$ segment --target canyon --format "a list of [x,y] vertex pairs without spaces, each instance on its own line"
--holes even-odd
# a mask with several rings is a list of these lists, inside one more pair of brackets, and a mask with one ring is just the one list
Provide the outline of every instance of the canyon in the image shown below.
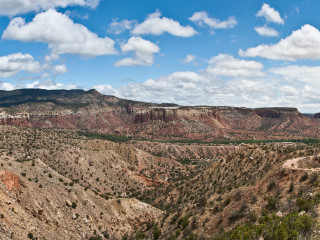
[[295,108],[250,108],[221,106],[180,106],[170,103],[156,104],[120,99],[113,96],[105,96],[94,90],[56,90],[22,89],[11,91],[0,91],[0,239],[55,239],[112,240],[159,239],[168,240],[284,239],[290,235],[292,239],[320,239],[320,195],[318,191],[320,184],[319,176],[320,162],[320,114],[302,114]]

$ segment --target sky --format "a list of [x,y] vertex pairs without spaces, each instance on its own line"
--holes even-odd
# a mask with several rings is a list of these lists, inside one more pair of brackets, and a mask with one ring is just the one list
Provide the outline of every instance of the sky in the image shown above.
[[114,95],[121,98],[158,103],[174,103],[182,105],[236,106],[253,108],[260,107],[297,107],[301,112],[308,113],[320,112],[320,22],[319,18],[320,0],[263,1],[257,0],[73,0],[0,0],[0,90],[10,90],[22,88],[63,89],[95,89],[106,95]]

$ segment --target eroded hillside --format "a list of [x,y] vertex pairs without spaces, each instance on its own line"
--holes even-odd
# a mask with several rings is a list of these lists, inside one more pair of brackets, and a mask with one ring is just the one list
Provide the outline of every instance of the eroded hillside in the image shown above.
[[[303,143],[287,142],[266,142],[247,144],[236,144],[182,143],[138,141],[134,140],[124,143],[116,143],[100,139],[88,138],[73,132],[5,126],[0,126],[0,208],[1,232],[4,239],[71,239],[88,239],[95,236],[99,239],[248,239],[276,239],[280,226],[286,228],[290,222],[295,221],[300,228],[293,228],[300,237],[317,239],[320,225],[318,217],[320,198],[318,191],[320,167],[319,144],[313,141]],[[287,229],[284,234],[294,234]],[[265,226],[274,226],[273,230]]]
[[[227,158],[216,162],[204,172],[189,180],[183,180],[176,184],[168,187],[149,192],[141,198],[149,197],[152,204],[166,211],[165,217],[162,223],[162,239],[258,239],[262,237],[266,239],[288,239],[280,235],[278,227],[282,228],[281,219],[285,223],[289,217],[293,221],[307,221],[303,228],[295,229],[298,233],[293,239],[300,237],[318,239],[319,221],[318,217],[319,211],[320,196],[318,191],[319,183],[319,153],[320,149],[319,145],[314,145],[287,143],[271,143],[265,144],[242,145],[236,152],[229,154]],[[283,234],[293,234],[287,228]]]
[[85,91],[81,90],[59,90],[22,89],[11,91],[0,91],[0,125],[6,125],[52,129],[62,129],[67,130],[96,132],[108,134],[116,134],[138,138],[159,139],[167,140],[178,139],[222,140],[251,139],[275,139],[318,138],[320,134],[320,121],[316,114],[312,117],[303,115],[295,108],[262,108],[254,109],[234,107],[194,106],[189,107],[172,104],[154,104],[120,99],[113,96],[105,96],[94,90]]
[[[74,139],[60,133],[44,132],[38,133],[43,142],[31,141],[30,136],[34,137],[33,130],[12,128],[10,130],[2,128],[0,153],[0,197],[1,239],[56,239],[88,239],[93,236],[107,236],[111,239],[120,239],[124,235],[129,233],[149,222],[156,222],[163,215],[162,211],[147,204],[131,198],[111,198],[107,200],[105,196],[98,194],[99,184],[87,188],[83,186],[86,182],[74,181],[77,177],[76,171],[72,175],[70,168],[69,174],[59,173],[53,162],[54,157],[49,146],[55,142],[60,150],[54,150],[62,152],[71,150],[65,146],[77,147],[79,139]],[[121,196],[121,189],[109,182],[102,185],[107,188],[115,187]],[[70,164],[74,170],[76,165],[70,162],[60,169],[67,169]],[[66,163],[65,156],[60,155],[62,163]],[[31,142],[35,145],[29,145],[26,141]],[[68,158],[68,162],[75,158]],[[87,182],[91,182],[88,176]],[[116,167],[118,162],[114,162]],[[82,161],[90,161],[86,159]]]

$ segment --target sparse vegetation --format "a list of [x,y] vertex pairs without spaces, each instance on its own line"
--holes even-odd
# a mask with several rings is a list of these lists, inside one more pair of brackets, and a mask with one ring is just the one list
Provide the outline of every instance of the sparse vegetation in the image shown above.
[[[290,170],[296,168],[309,169],[318,167],[313,156],[319,151],[319,143],[301,143],[263,142],[248,144],[217,146],[203,143],[199,144],[160,142],[144,142],[129,140],[123,142],[111,143],[102,139],[89,139],[74,133],[58,132],[50,130],[37,130],[37,137],[28,129],[14,129],[0,134],[0,139],[6,133],[6,141],[0,142],[1,165],[4,169],[17,172],[19,176],[28,178],[22,181],[28,187],[35,187],[40,192],[38,198],[44,203],[55,204],[57,197],[52,197],[50,190],[56,187],[64,200],[58,204],[66,219],[76,225],[95,224],[95,232],[89,231],[92,239],[205,239],[215,238],[220,239],[247,238],[262,237],[266,239],[274,239],[289,236],[288,239],[296,239],[294,234],[307,237],[312,235],[320,197],[316,194],[319,181],[318,170],[298,171]],[[158,215],[154,222],[143,224],[127,235],[121,232],[115,237],[115,231],[98,223],[105,222],[109,215],[100,206],[104,206],[121,208],[125,207],[127,198],[136,198],[155,207],[165,211],[164,216]],[[49,211],[37,204],[33,214],[40,217]],[[282,167],[286,161],[299,157],[303,160],[286,168]],[[15,215],[21,208],[8,204],[10,208],[10,215]],[[220,233],[219,229],[231,229],[228,233]],[[287,229],[290,224],[298,224],[293,227],[293,231]],[[299,213],[304,211],[308,214],[307,218]],[[79,195],[83,189],[86,199]],[[99,200],[100,207],[93,202]],[[28,161],[18,161],[14,159],[25,159]],[[19,131],[23,131],[21,141]],[[83,211],[89,207],[94,214],[87,210]],[[267,225],[273,223],[274,229]],[[18,198],[27,201],[22,196]],[[211,229],[209,234],[205,229]],[[96,199],[90,202],[89,198]]]

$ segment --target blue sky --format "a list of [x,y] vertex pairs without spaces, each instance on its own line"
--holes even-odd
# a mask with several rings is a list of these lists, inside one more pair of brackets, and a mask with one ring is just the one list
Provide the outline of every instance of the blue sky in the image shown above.
[[264,107],[279,106],[296,107],[303,112],[320,112],[320,31],[320,23],[319,18],[320,2],[316,0],[267,1],[251,0],[170,0],[47,0],[0,0],[0,89],[7,90],[22,88],[69,89],[73,88],[96,89],[104,94],[115,95],[122,98],[154,102],[172,102],[184,105],[225,105],[251,107]]

